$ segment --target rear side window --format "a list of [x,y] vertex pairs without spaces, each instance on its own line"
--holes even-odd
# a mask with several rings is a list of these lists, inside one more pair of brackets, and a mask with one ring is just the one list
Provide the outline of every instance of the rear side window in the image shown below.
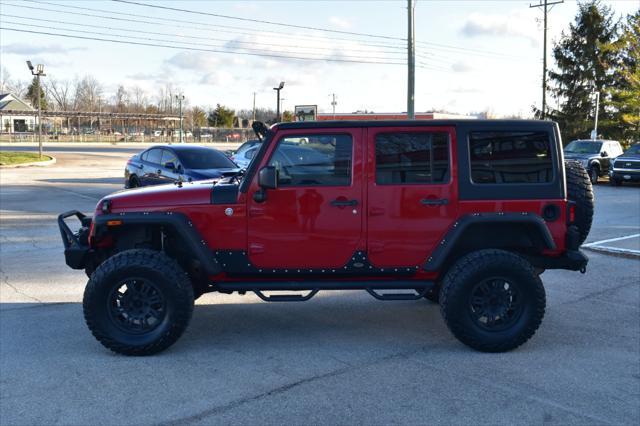
[[162,151],[161,149],[152,149],[147,152],[146,159],[146,161],[156,164],[160,164],[161,163]]
[[434,184],[447,182],[449,178],[449,134],[444,132],[413,132],[409,133],[386,133],[378,134],[375,141],[376,161],[376,184]]
[[553,181],[553,167],[549,134],[545,132],[471,132],[469,138],[471,177],[474,184],[526,184],[547,183]]

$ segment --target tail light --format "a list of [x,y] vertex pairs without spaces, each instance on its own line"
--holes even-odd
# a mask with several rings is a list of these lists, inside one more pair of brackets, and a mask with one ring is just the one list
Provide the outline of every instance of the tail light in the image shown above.
[[574,203],[570,203],[569,206],[569,223],[571,223],[575,222],[576,212],[576,206]]

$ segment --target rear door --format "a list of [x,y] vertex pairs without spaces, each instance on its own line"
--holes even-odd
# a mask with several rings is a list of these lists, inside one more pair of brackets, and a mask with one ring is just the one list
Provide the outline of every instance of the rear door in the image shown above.
[[368,220],[367,240],[369,259],[375,267],[413,267],[422,265],[456,219],[458,202],[455,171],[451,166],[456,157],[455,143],[456,139],[454,127],[450,127],[390,128],[369,128],[368,133],[368,182],[367,186],[368,206],[367,216]]
[[362,128],[352,129],[305,129],[281,132],[261,161],[260,167],[275,166],[279,172],[278,189],[267,190],[266,201],[256,202],[252,196],[259,189],[256,175],[249,190],[248,205],[248,241],[249,257],[253,265],[262,268],[307,270],[317,268],[319,273],[342,267],[347,264],[362,243],[363,215],[361,210],[363,202],[363,159]]

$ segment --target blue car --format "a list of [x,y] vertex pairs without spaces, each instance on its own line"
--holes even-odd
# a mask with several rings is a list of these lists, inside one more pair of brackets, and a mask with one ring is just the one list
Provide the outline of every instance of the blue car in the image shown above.
[[240,168],[221,152],[215,149],[191,145],[172,145],[170,146],[154,146],[130,158],[125,166],[125,188],[134,188],[142,186],[173,183],[179,180],[186,181],[192,181],[219,178],[224,175],[237,173]]

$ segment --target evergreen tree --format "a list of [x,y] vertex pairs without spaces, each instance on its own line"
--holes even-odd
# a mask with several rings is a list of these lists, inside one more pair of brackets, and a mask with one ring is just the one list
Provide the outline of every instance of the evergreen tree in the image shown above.
[[630,143],[640,141],[640,9],[635,14],[629,15],[621,37],[617,43],[620,53],[620,61],[618,74],[619,84],[612,92],[612,102],[616,110],[616,118],[623,141]]
[[559,110],[550,109],[550,118],[558,121],[565,141],[588,137],[594,124],[595,106],[594,95],[596,91],[600,93],[599,121],[598,132],[608,138],[620,137],[620,130],[616,122],[615,112],[612,106],[612,92],[618,82],[615,71],[619,56],[615,44],[618,38],[619,26],[610,8],[602,5],[598,0],[591,0],[580,4],[578,13],[567,34],[563,32],[560,40],[552,49],[557,68],[549,72],[549,76],[552,95],[559,101]]
[[229,128],[233,127],[233,122],[235,115],[235,111],[231,109],[225,107],[217,103],[216,109],[210,112],[208,119],[210,126],[219,127],[225,127]]
[[38,93],[40,93],[40,108],[43,110],[47,110],[47,103],[45,89],[43,86],[39,92],[38,85],[38,81],[37,77],[34,77],[31,83],[27,89],[27,98],[30,102],[34,108],[38,109]]

